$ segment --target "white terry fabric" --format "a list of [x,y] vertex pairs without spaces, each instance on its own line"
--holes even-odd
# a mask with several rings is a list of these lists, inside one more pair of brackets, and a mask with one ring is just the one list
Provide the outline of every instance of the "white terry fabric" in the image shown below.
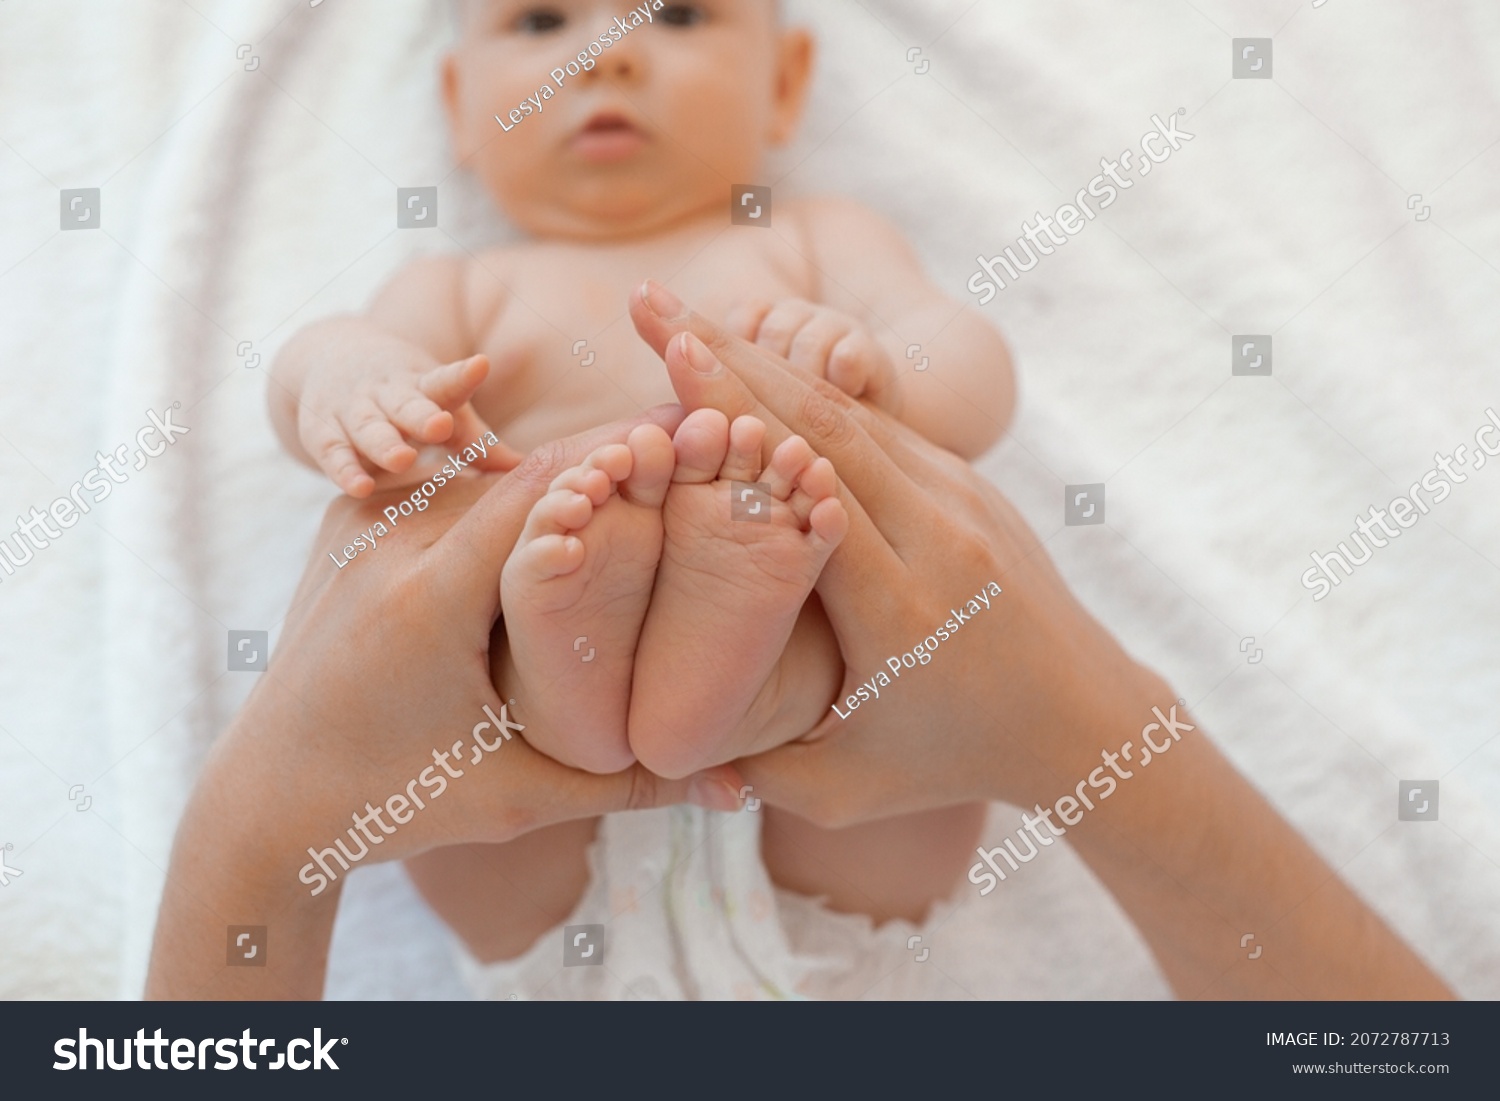
[[[1484,470],[1319,605],[1297,584],[1310,552],[1346,538],[1356,513],[1386,502],[1472,433],[1497,403],[1500,148],[1495,133],[1500,13],[1480,2],[1430,12],[1390,0],[1311,6],[1286,0],[1129,3],[830,0],[793,9],[819,32],[821,72],[804,137],[767,174],[783,194],[828,191],[863,199],[902,226],[942,286],[960,300],[975,260],[1015,241],[1022,220],[1065,202],[1111,158],[1177,107],[1194,140],[987,308],[1015,348],[1024,399],[1011,436],[982,464],[1042,535],[1071,585],[1133,652],[1167,676],[1229,755],[1349,881],[1466,996],[1500,997],[1499,751],[1492,704],[1500,687],[1500,590],[1494,570],[1500,478]],[[144,423],[144,411],[180,401],[189,435],[0,592],[0,840],[25,876],[0,892],[5,997],[138,995],[173,829],[200,757],[240,704],[253,677],[223,672],[226,630],[277,629],[330,490],[279,453],[264,413],[265,370],[243,367],[242,341],[265,363],[300,324],[360,304],[415,251],[480,245],[506,233],[469,180],[451,172],[436,96],[436,61],[451,32],[446,5],[390,0],[97,5],[10,1],[0,9],[0,370],[13,400],[0,415],[0,517],[44,504]],[[921,930],[869,927],[780,894],[766,907],[754,820],[686,809],[612,818],[592,858],[599,876],[576,916],[610,915],[607,966],[561,970],[559,933],[503,969],[454,965],[450,941],[395,867],[352,875],[334,941],[332,997],[555,996],[657,996],[1154,997],[1167,990],[1124,917],[1070,851],[1056,845],[983,900],[968,885]],[[57,188],[103,185],[105,233],[56,233]],[[440,183],[441,232],[394,231],[395,188]],[[1229,81],[1230,38],[1275,35],[1275,81]],[[1228,379],[1230,335],[1275,333],[1273,379]],[[665,902],[621,912],[609,893],[668,862],[689,845]],[[1395,822],[1397,779],[1442,779],[1440,823]],[[1062,486],[1106,481],[1108,525],[1063,528]],[[1014,830],[1016,811],[993,809],[986,845]],[[73,782],[96,794],[82,815],[64,797]],[[1413,193],[1433,212],[1420,224],[1406,204]]]

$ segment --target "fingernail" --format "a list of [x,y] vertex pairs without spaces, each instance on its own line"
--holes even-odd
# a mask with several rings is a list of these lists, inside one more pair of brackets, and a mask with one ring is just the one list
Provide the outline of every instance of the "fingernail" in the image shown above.
[[717,375],[723,366],[702,341],[691,333],[683,333],[680,337],[680,346],[687,363],[694,372],[706,377]]
[[727,813],[737,812],[740,808],[740,802],[736,791],[732,786],[722,781],[699,778],[690,783],[688,794],[688,802],[709,810]]
[[687,309],[683,302],[665,288],[653,281],[648,280],[643,284],[642,291],[643,300],[655,315],[665,321],[679,321],[687,315]]

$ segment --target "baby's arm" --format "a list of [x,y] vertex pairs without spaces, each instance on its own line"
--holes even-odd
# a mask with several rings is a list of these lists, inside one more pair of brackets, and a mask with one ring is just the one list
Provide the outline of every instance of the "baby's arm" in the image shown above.
[[[294,457],[325,472],[346,494],[367,497],[377,486],[377,476],[384,470],[381,485],[394,484],[412,467],[422,446],[471,441],[489,431],[469,401],[489,370],[485,357],[469,355],[475,341],[468,327],[462,261],[448,257],[420,259],[403,270],[380,293],[365,314],[328,319],[300,331],[282,348],[274,366],[269,396],[272,419],[280,439]],[[476,466],[504,471],[520,459],[509,448],[493,448]]]
[[[1009,352],[998,331],[977,313],[947,297],[928,280],[912,248],[891,224],[859,204],[844,199],[816,199],[798,206],[797,216],[815,283],[814,304],[796,302],[754,307],[734,320],[736,330],[797,364],[890,411],[932,441],[969,459],[981,454],[997,440],[1009,422],[1015,398]],[[838,337],[840,316],[852,331]],[[912,374],[912,359],[930,366]],[[922,346],[913,358],[906,353],[912,345]]]

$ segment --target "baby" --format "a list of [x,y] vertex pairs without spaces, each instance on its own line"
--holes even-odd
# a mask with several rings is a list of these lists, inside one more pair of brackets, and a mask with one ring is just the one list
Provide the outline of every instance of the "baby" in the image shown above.
[[[875,403],[959,456],[975,457],[1003,432],[1014,398],[1007,351],[995,330],[931,286],[899,233],[867,210],[844,199],[779,200],[760,225],[731,225],[731,188],[759,177],[764,153],[793,136],[809,86],[814,45],[806,31],[783,26],[775,1],[467,0],[459,4],[461,38],[442,68],[442,91],[456,153],[528,240],[479,254],[422,258],[397,275],[362,316],[321,321],[290,340],[277,360],[271,413],[284,444],[353,497],[431,476],[427,454],[497,437],[475,468],[504,471],[534,446],[676,400],[660,358],[637,337],[623,306],[646,279],[686,289],[695,309],[853,396]],[[502,575],[502,608],[529,741],[563,763],[602,773],[641,763],[661,776],[678,777],[801,737],[826,715],[842,684],[843,666],[812,588],[848,527],[833,465],[795,436],[763,456],[764,424],[700,409],[671,435],[648,425],[560,476],[534,508]],[[464,932],[462,892],[475,881],[472,863],[448,877],[428,872],[416,877],[430,901]],[[522,863],[498,856],[506,880],[558,857],[533,837]],[[786,874],[793,886],[837,899],[839,892],[805,868]],[[948,836],[955,880],[971,841],[938,825],[928,836]],[[874,908],[919,915],[934,892],[928,884],[915,891],[926,900]],[[743,502],[744,520],[732,510],[733,483],[760,484]],[[915,372],[906,348],[920,342],[924,358]],[[576,640],[585,636],[593,658],[583,661]],[[817,849],[809,826],[800,853]],[[653,302],[671,297],[648,285]]]

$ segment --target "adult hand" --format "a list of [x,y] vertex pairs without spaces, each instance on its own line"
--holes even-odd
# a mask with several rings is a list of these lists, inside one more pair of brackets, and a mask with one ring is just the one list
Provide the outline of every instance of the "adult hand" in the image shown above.
[[[1132,661],[1072,597],[1033,533],[1010,504],[966,463],[824,381],[726,333],[655,286],[632,299],[632,316],[643,339],[662,355],[686,409],[713,406],[730,417],[750,413],[768,422],[767,450],[795,431],[835,464],[852,529],[817,585],[845,658],[846,674],[838,704],[803,740],[739,763],[757,795],[822,825],[835,826],[996,797],[1023,806],[1051,799],[1058,784],[1098,763],[1098,723],[1130,698],[1149,722],[1151,705],[1173,703],[1166,686]],[[899,660],[935,640],[929,662]]]
[[[845,488],[852,529],[822,574],[819,592],[846,659],[846,695],[883,668],[892,681],[843,717],[831,712],[804,740],[737,763],[760,797],[827,826],[838,826],[976,799],[999,799],[1038,811],[1025,829],[1036,841],[1030,859],[1062,832],[1136,925],[1180,997],[1443,998],[1452,993],[1199,732],[1161,679],[1135,663],[1071,596],[1030,530],[1003,497],[959,460],[776,357],[728,336],[652,283],[632,299],[632,317],[641,336],[663,356],[686,408],[713,406],[731,417],[751,412],[768,421],[768,449],[793,429],[834,463]],[[931,663],[893,670],[886,658],[907,654],[993,580],[1003,591],[933,648]],[[1004,877],[1008,858],[997,844],[968,877],[985,895]],[[1254,930],[1267,960],[1251,964],[1241,947],[1244,930]],[[1085,780],[1098,799],[1082,814]],[[1162,759],[1147,768],[1143,742]],[[1110,797],[1092,782],[1107,771]],[[1052,812],[1069,828],[1052,831]]]
[[[403,859],[443,844],[505,841],[550,823],[697,798],[714,807],[733,802],[733,769],[679,782],[663,781],[638,766],[607,777],[567,769],[501,728],[491,717],[526,723],[525,686],[506,684],[515,706],[501,700],[491,681],[491,631],[499,614],[499,574],[532,506],[558,474],[607,442],[623,442],[634,424],[656,422],[671,431],[681,411],[667,406],[628,424],[608,426],[540,449],[507,475],[447,484],[425,511],[391,521],[384,509],[405,498],[385,495],[360,504],[344,498],[331,505],[269,668],[232,726],[215,746],[180,825],[157,933],[148,993],[160,997],[317,997],[321,991],[327,941],[347,862],[330,850],[340,841],[354,864]],[[274,945],[266,967],[225,968],[224,929],[227,925],[267,925]],[[380,521],[390,530],[341,568],[328,558]]]

